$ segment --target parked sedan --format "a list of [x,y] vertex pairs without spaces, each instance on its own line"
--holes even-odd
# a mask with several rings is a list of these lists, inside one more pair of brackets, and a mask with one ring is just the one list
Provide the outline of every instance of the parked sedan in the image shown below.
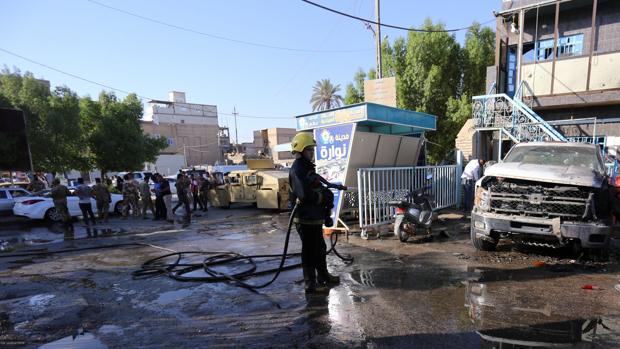
[[[30,196],[16,199],[13,209],[13,214],[19,216],[24,216],[33,219],[47,219],[54,222],[58,222],[62,220],[60,213],[54,208],[53,200],[50,195],[50,190],[45,190]],[[81,216],[82,213],[79,207],[79,200],[77,196],[67,196],[69,214],[73,217]],[[111,194],[111,200],[109,212],[114,213],[120,213],[122,209],[122,195],[118,194]],[[96,211],[96,201],[91,197],[91,203],[94,211]]]
[[0,215],[8,215],[12,214],[12,210],[15,203],[15,199],[21,197],[30,196],[31,194],[30,192],[22,188],[18,187],[2,187],[0,190]]

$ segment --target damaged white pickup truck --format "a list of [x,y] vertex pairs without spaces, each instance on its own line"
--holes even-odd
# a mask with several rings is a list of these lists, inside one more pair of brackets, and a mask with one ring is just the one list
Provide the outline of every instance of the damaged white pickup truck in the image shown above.
[[604,165],[598,147],[592,144],[555,142],[533,142],[516,144],[506,156],[503,162],[487,168],[483,177],[476,183],[474,206],[471,216],[471,240],[476,249],[483,250],[494,250],[500,238],[507,237],[517,242],[539,246],[559,247],[570,245],[577,249],[606,249],[609,243],[609,237],[612,231],[610,218],[611,198]]

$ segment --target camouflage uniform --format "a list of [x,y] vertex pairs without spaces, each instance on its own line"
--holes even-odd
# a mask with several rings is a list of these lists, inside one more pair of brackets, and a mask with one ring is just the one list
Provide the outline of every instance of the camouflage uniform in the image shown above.
[[37,192],[41,191],[45,189],[45,185],[42,181],[38,180],[36,180],[31,183],[32,188],[32,192]]
[[109,205],[111,201],[111,195],[107,187],[101,183],[98,183],[93,186],[92,190],[96,203],[98,214],[98,218],[102,221],[107,222],[108,220]]
[[57,212],[61,215],[63,223],[67,224],[70,223],[70,216],[68,211],[67,202],[67,197],[70,193],[66,186],[61,184],[57,184],[52,187],[51,192],[51,196],[53,200],[54,206]]
[[129,213],[129,209],[131,208],[133,216],[137,216],[139,213],[139,204],[138,206],[139,194],[137,184],[134,180],[128,180],[123,183],[122,193],[123,197],[124,204],[123,213],[123,217],[127,217]]
[[191,218],[190,202],[189,191],[190,181],[186,176],[182,176],[182,177],[178,179],[175,185],[177,189],[178,202],[177,207],[183,205],[186,212],[185,219],[188,223]]
[[141,183],[139,187],[140,191],[140,195],[142,200],[142,214],[143,218],[147,218],[146,217],[147,208],[150,209],[154,216],[155,212],[153,202],[151,197],[151,193],[149,184],[146,181]]

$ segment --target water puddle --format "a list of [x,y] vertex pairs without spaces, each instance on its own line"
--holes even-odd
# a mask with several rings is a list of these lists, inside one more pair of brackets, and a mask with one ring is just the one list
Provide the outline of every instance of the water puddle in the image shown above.
[[401,268],[397,269],[391,268],[377,268],[373,269],[363,269],[354,271],[349,275],[354,281],[363,286],[371,288],[399,289],[412,290],[426,290],[435,289],[448,286],[455,286],[459,285],[461,280],[451,272],[444,269],[438,270],[411,268]]
[[185,298],[193,293],[193,291],[189,289],[181,289],[177,290],[165,292],[159,295],[158,299],[155,302],[162,305],[166,305],[178,302]]
[[82,332],[82,333],[66,337],[53,342],[48,343],[39,347],[39,349],[65,349],[69,348],[74,349],[105,349],[109,348],[105,345],[92,334],[87,332]]
[[34,246],[41,246],[70,240],[74,240],[105,237],[109,237],[123,234],[127,232],[124,228],[92,228],[75,225],[73,231],[67,230],[57,225],[52,225],[48,227],[35,227],[29,230],[25,229],[18,231],[4,233],[0,240],[0,251],[13,251]]
[[243,233],[231,233],[229,234],[223,235],[218,237],[217,239],[220,240],[240,240],[248,238],[247,234]]

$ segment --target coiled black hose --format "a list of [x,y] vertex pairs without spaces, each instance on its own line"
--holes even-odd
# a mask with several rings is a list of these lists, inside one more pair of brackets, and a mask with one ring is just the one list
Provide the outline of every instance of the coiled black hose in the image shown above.
[[[143,264],[141,269],[133,272],[134,278],[141,278],[159,275],[166,275],[174,280],[188,282],[216,282],[229,281],[238,286],[254,291],[268,286],[274,282],[282,271],[300,267],[302,263],[286,264],[286,260],[292,257],[300,256],[300,253],[288,254],[288,248],[293,221],[298,206],[295,206],[290,215],[282,254],[252,255],[244,255],[232,252],[222,252],[188,251],[171,253],[148,260]],[[238,261],[246,261],[249,265],[243,270],[230,274],[219,271],[213,268],[229,263]],[[279,267],[257,271],[257,266],[254,260],[265,258],[280,258]],[[352,262],[354,258],[342,256],[335,248],[338,238],[337,234],[330,234],[330,247],[326,253],[334,252],[339,258],[346,262]],[[269,274],[276,273],[269,281],[256,285],[250,284],[242,280],[252,277]],[[182,263],[183,257],[193,255],[208,255],[201,263]],[[209,276],[187,276],[187,274],[200,269],[204,270]],[[162,262],[169,257],[177,257],[174,262],[168,263]]]

